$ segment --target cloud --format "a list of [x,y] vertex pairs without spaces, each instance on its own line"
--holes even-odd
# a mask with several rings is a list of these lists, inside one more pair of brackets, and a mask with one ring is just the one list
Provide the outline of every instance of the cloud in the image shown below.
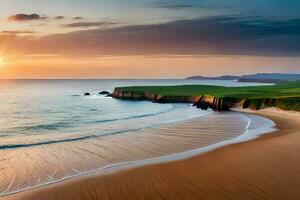
[[8,18],[10,22],[11,21],[21,21],[36,20],[43,20],[47,18],[47,17],[42,16],[44,17],[39,16],[41,15],[35,14],[15,14],[17,15],[13,15]]
[[37,33],[33,31],[20,31],[16,30],[18,31],[4,31],[0,32],[0,34],[15,35],[23,35]]
[[168,1],[159,1],[155,2],[152,2],[147,4],[149,7],[154,8],[172,9],[178,10],[181,9],[192,9],[196,8],[211,9],[211,8],[218,9],[221,7],[219,6],[212,6],[206,3],[208,2],[204,1]]
[[84,18],[85,17],[78,16],[76,17],[74,17],[73,20],[83,20]]
[[79,22],[75,23],[71,23],[62,25],[63,27],[72,28],[84,28],[95,27],[106,26],[110,25],[114,25],[117,23],[111,22]]
[[40,23],[38,24],[33,24],[30,26],[35,27],[41,27],[49,25],[46,23]]
[[300,19],[279,20],[253,17],[231,16],[220,16],[216,17],[212,17],[174,21],[166,23],[145,25],[126,26],[101,30],[97,29],[76,31],[69,33],[45,36],[34,40],[30,39],[14,44],[27,53],[34,53],[72,55],[156,55],[192,55],[256,55],[279,56],[300,56]]
[[64,19],[65,19],[65,16],[56,16],[55,19],[59,20]]
[[147,4],[148,7],[178,10],[181,9],[202,9],[224,13],[239,14],[243,15],[244,14],[253,16],[257,16],[275,18],[275,17],[282,18],[291,18],[300,17],[300,1],[296,0],[289,0],[288,2],[281,0],[253,0],[249,1],[241,0],[183,0],[157,0]]
[[190,4],[179,3],[169,2],[156,2],[158,3],[153,3],[149,4],[150,7],[157,8],[175,9],[193,8],[194,6]]

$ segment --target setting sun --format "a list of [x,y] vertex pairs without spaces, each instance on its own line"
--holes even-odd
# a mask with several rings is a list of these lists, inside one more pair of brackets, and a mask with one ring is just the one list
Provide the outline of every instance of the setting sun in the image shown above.
[[1,56],[0,59],[0,67],[4,65],[5,64],[6,64],[3,58]]

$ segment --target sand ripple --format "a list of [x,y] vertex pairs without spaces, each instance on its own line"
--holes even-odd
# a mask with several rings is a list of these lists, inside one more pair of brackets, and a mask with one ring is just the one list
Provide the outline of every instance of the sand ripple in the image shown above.
[[[23,148],[0,150],[0,193],[4,194],[28,188],[55,181],[87,171],[100,168],[104,166],[125,162],[150,158],[184,151],[206,146],[225,140],[233,138],[244,132],[249,120],[241,114],[235,113],[224,114],[218,113],[213,113],[204,117],[191,120],[184,122],[165,125],[154,128],[128,132],[126,133],[72,142],[43,145]],[[174,181],[179,181],[174,178]]]

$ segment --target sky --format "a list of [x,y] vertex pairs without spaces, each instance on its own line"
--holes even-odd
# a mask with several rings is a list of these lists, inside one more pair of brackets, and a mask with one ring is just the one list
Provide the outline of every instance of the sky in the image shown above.
[[194,75],[214,76],[228,74],[248,74],[262,72],[300,73],[300,1],[295,0],[195,0],[60,0],[0,0],[0,78],[4,79],[56,78],[181,78]]

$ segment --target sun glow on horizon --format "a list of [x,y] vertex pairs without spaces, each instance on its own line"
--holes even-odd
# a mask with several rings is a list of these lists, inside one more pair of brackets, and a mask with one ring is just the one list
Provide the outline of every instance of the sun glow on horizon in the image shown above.
[[6,63],[2,57],[0,57],[0,67],[6,64]]

